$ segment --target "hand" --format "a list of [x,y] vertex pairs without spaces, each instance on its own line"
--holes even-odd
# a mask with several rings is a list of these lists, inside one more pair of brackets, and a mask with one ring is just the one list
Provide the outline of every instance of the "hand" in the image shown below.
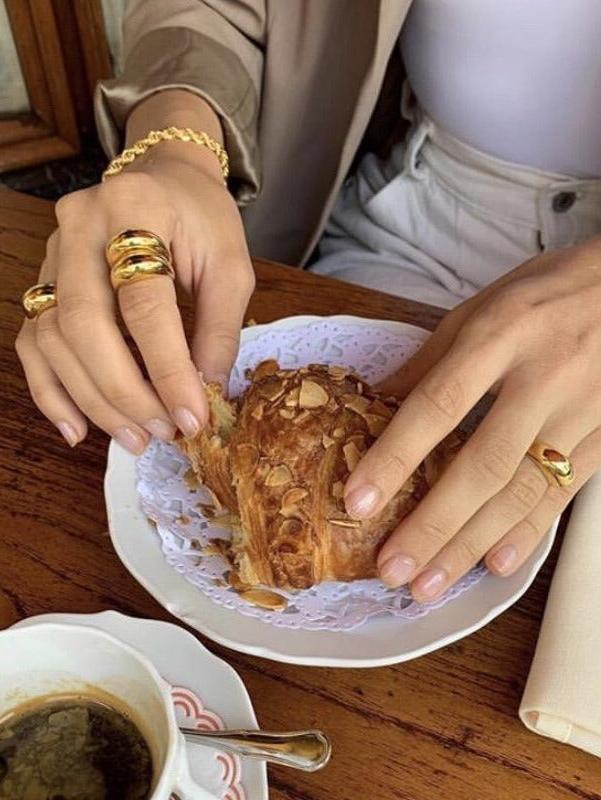
[[[528,558],[560,512],[601,463],[601,237],[582,245],[533,258],[448,314],[421,350],[387,383],[386,390],[406,399],[385,432],[362,459],[347,483],[345,497],[348,512],[358,518],[372,516],[380,510],[434,446],[443,439],[487,392],[494,390],[495,401],[480,425],[418,507],[401,523],[381,549],[378,562],[381,578],[392,587],[410,583],[413,596],[421,602],[435,599],[484,557],[489,570],[499,575],[510,575]],[[539,466],[524,455],[537,437],[571,458],[577,478],[569,488],[549,484]]]
[[[198,153],[202,161],[193,164],[193,145],[164,143],[138,168],[131,167],[102,184],[65,196],[57,204],[58,229],[51,235],[38,281],[57,284],[58,307],[43,312],[36,321],[25,321],[16,344],[33,399],[42,413],[57,426],[71,446],[85,438],[88,418],[131,451],[141,453],[152,435],[171,440],[178,426],[185,435],[193,435],[205,423],[208,411],[198,371],[202,370],[206,379],[225,382],[236,355],[243,315],[255,283],[238,209],[223,184],[220,168],[212,152]],[[142,228],[158,233],[171,248],[178,283],[195,298],[195,327],[190,353],[180,318],[172,279],[162,276],[124,286],[114,295],[103,250],[110,237],[126,228]],[[117,302],[126,325],[142,355],[149,381],[138,367],[116,323]]]

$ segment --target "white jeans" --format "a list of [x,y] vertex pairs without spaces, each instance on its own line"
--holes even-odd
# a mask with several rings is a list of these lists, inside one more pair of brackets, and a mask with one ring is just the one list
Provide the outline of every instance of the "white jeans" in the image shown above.
[[584,241],[601,231],[601,180],[582,180],[516,165],[494,158],[469,147],[440,129],[418,109],[413,115],[413,126],[405,142],[397,145],[386,163],[369,154],[363,159],[357,171],[343,186],[319,247],[320,258],[310,267],[312,271],[390,293],[450,308],[533,255]]

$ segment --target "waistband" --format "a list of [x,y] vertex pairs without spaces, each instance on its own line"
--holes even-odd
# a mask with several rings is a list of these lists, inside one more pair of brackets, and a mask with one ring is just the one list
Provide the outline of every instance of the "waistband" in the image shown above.
[[560,215],[576,214],[601,221],[601,179],[582,179],[507,162],[482,152],[459,140],[436,124],[419,106],[411,103],[410,89],[404,88],[402,113],[413,125],[405,146],[403,167],[418,179],[426,177],[420,165],[427,164],[450,191],[459,196],[463,201],[488,210],[500,218],[543,229]]

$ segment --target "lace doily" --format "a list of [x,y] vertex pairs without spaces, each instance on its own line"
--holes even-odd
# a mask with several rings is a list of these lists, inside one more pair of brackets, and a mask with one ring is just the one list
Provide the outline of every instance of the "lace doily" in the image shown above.
[[[253,605],[241,597],[224,579],[230,566],[211,544],[212,539],[230,539],[229,530],[219,527],[219,517],[209,519],[203,515],[202,505],[212,503],[209,493],[189,480],[190,464],[176,447],[154,440],[137,462],[138,490],[144,512],[155,524],[167,562],[215,603],[279,627],[319,630],[350,630],[377,615],[387,614],[402,619],[412,619],[422,616],[452,600],[479,581],[486,571],[484,567],[476,567],[433,604],[416,604],[406,588],[391,590],[375,579],[348,583],[328,582],[306,590],[291,592],[278,589],[287,604],[283,611],[275,611]],[[367,324],[344,325],[338,322],[324,320],[299,328],[270,330],[243,344],[230,382],[230,392],[234,397],[246,387],[245,370],[268,358],[276,358],[283,368],[298,367],[310,363],[336,364],[354,368],[367,382],[374,383],[392,372],[418,349],[427,334],[396,332]]]

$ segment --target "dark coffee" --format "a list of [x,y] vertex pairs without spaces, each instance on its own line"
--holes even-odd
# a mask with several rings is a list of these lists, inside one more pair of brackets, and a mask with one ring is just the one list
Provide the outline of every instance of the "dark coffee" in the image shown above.
[[13,714],[0,723],[0,800],[128,800],[146,800],[151,793],[153,768],[151,754],[147,743],[135,724],[125,715],[105,704],[85,697],[49,701]]

